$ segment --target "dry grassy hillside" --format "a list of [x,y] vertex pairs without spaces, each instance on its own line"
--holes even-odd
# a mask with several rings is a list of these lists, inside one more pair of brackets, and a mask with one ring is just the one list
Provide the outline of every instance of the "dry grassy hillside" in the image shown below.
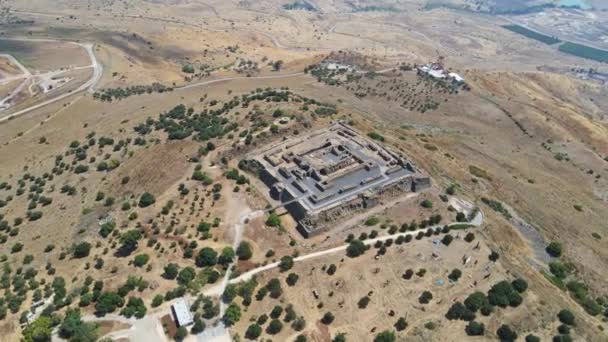
[[[522,339],[530,333],[548,340],[561,333],[577,340],[605,341],[607,298],[605,275],[608,270],[608,130],[606,85],[553,71],[577,67],[604,69],[606,65],[559,53],[553,48],[503,29],[500,17],[428,7],[424,1],[307,1],[313,9],[287,9],[293,1],[7,1],[2,34],[10,37],[53,38],[90,43],[104,73],[92,89],[74,91],[94,74],[89,70],[70,73],[77,81],[64,88],[66,97],[0,123],[0,330],[7,341],[51,339],[45,334],[58,325],[64,339],[91,341],[106,334],[116,339],[153,340],[156,335],[174,339],[177,329],[167,314],[176,297],[186,297],[197,314],[191,341],[204,321],[207,332],[260,341],[247,331],[260,328],[260,338],[278,341],[330,341],[345,332],[347,341],[370,341],[386,330],[385,338],[412,341],[448,341],[473,339],[497,340],[497,331],[504,323]],[[265,185],[252,173],[239,169],[239,162],[261,146],[320,128],[340,119],[406,154],[433,179],[433,189],[416,197],[384,203],[375,212],[352,217],[325,234],[304,239],[285,210],[243,218],[270,205]],[[34,70],[45,71],[88,63],[84,50],[58,49],[60,45],[31,41],[26,45],[4,44],[4,49]],[[219,297],[223,277],[233,270],[232,278],[273,262],[341,246],[348,241],[400,233],[402,237],[374,245],[359,257],[338,252],[262,272],[246,283],[233,284]],[[467,200],[483,211],[483,225],[465,230],[431,230],[405,237],[439,214],[441,226],[457,220],[456,198]],[[465,86],[418,75],[415,67],[440,58],[446,67],[466,78]],[[41,96],[33,90],[14,107],[0,112],[0,117],[41,103],[55,95]],[[459,319],[447,312],[478,290],[479,307],[469,305]],[[345,74],[331,73],[317,65],[326,58],[355,67]],[[556,314],[565,308],[574,314],[576,325],[562,325]],[[506,292],[507,303],[499,303],[489,292]],[[83,330],[66,333],[70,318]],[[245,244],[232,246],[242,227]],[[5,95],[18,85],[10,82],[0,88]],[[561,254],[545,248],[553,241],[561,248]],[[14,73],[14,66],[1,66],[3,76]],[[462,272],[456,280],[448,280],[455,268]],[[220,319],[230,326],[228,331],[216,326]],[[455,241],[441,242],[448,233]]]

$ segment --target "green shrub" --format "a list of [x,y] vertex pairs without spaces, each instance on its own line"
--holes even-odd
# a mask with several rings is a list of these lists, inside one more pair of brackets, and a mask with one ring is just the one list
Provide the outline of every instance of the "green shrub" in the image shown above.
[[473,175],[477,177],[485,179],[489,181],[493,180],[492,179],[492,177],[488,174],[486,170],[483,169],[473,165],[470,165],[469,168],[469,172]]
[[500,340],[500,341],[507,342],[511,342],[516,340],[517,338],[517,333],[511,329],[512,328],[507,325],[503,324],[498,328],[496,333]]
[[431,201],[427,199],[423,200],[420,204],[423,208],[427,208],[429,209],[433,207],[433,205],[432,201]]
[[371,139],[379,141],[384,142],[385,140],[384,136],[376,132],[371,132],[367,134]]
[[373,226],[379,223],[380,221],[380,219],[374,216],[372,216],[366,219],[365,224],[367,226]]
[[539,342],[542,340],[539,337],[532,334],[530,334],[525,337],[525,342]]
[[280,218],[276,213],[272,212],[268,217],[265,224],[271,227],[279,227],[281,226],[281,222]]
[[561,244],[562,243],[557,242],[553,241],[555,242],[551,242],[546,248],[546,252],[550,255],[554,257],[559,257],[561,256],[563,252],[563,248]]
[[484,334],[485,328],[484,324],[475,321],[471,321],[465,328],[465,332],[470,336],[480,336]]
[[570,311],[566,309],[564,309],[559,312],[557,316],[560,321],[561,322],[568,325],[573,326],[575,325],[575,318],[574,314]]
[[143,267],[149,260],[149,256],[146,254],[140,254],[136,256],[135,257],[133,262],[135,267]]
[[394,333],[394,332],[386,330],[381,332],[374,338],[374,342],[394,342],[396,341],[396,337]]
[[141,196],[138,204],[140,208],[144,208],[149,206],[155,203],[155,198],[152,194],[148,192],[144,192]]
[[84,241],[74,246],[73,255],[76,258],[83,258],[88,256],[90,252],[91,247],[92,247],[90,243]]
[[357,257],[361,255],[365,252],[367,248],[363,242],[357,239],[351,241],[348,246],[347,249],[347,256],[351,257],[352,258]]

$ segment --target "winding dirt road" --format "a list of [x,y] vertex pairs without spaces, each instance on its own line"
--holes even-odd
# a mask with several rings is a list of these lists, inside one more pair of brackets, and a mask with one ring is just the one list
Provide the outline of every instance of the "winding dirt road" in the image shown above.
[[[24,114],[43,107],[61,100],[72,95],[88,90],[88,91],[93,94],[95,85],[99,82],[103,73],[103,67],[97,60],[93,51],[93,43],[88,43],[68,42],[66,43],[77,45],[85,49],[91,61],[90,65],[82,67],[78,67],[78,69],[85,68],[93,68],[93,73],[92,77],[76,89],[49,99],[37,104],[0,118],[0,123],[7,121]],[[0,38],[6,40],[11,40],[37,42],[67,42],[65,41],[50,39],[24,38]],[[24,85],[31,77],[42,76],[44,75],[30,75],[20,86]],[[57,74],[61,72],[55,71],[46,74]],[[76,68],[64,70],[67,71],[76,70]]]

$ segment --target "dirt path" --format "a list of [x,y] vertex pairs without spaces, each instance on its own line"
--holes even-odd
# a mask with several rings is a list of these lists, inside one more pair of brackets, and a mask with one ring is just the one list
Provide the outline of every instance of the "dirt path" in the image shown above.
[[[111,320],[131,324],[130,328],[113,332],[106,336],[113,338],[128,338],[134,341],[159,341],[163,342],[167,340],[160,324],[160,317],[164,315],[166,311],[179,298],[165,303],[154,312],[150,313],[140,320],[126,318],[116,314],[109,314],[102,317],[97,317],[93,315],[82,316],[82,320],[91,322],[107,320]],[[204,291],[201,295],[216,297],[221,296],[227,285],[249,280],[255,275],[279,266],[279,262],[273,263],[253,269],[235,278],[230,279],[232,271],[233,261],[220,283]],[[216,326],[206,329],[201,334],[189,336],[188,341],[208,342],[209,341],[218,342],[231,341],[229,330],[220,321]],[[234,232],[233,247],[236,249],[242,240],[246,222],[265,213],[261,210],[251,212],[250,208],[244,207],[241,212],[240,218],[234,226]],[[336,247],[308,254],[294,258],[294,262],[301,262],[327,255],[342,252],[347,249],[348,243]],[[413,235],[443,226],[438,225],[407,232],[388,235],[363,241],[365,245],[372,245],[379,241],[385,241],[389,239],[395,239],[400,236]],[[471,221],[471,225],[478,226],[483,223],[483,214],[479,210],[477,214]],[[227,305],[221,301],[219,318],[224,315]],[[448,224],[448,226],[463,224],[460,221]],[[192,295],[187,295],[186,299],[192,299]]]
[[[97,60],[93,51],[93,44],[89,43],[68,42],[68,43],[77,45],[83,48],[89,56],[91,63],[89,66],[79,67],[77,68],[93,68],[93,74],[90,79],[75,90],[62,94],[42,102],[11,114],[0,118],[0,123],[4,122],[34,110],[56,102],[77,93],[87,90],[92,93],[96,84],[97,84],[101,77],[103,72],[103,68]],[[63,42],[65,41],[50,39],[24,38],[0,38],[6,40],[28,41],[39,42]],[[32,77],[31,75],[20,85],[21,89],[25,84]],[[55,70],[49,73],[56,73]],[[36,77],[42,76],[44,75],[36,75]],[[1,102],[4,103],[6,99]]]
[[[262,272],[278,267],[279,262],[274,262],[251,270],[235,278],[232,279],[227,283],[232,284],[250,280],[255,275]],[[365,245],[372,245],[379,241],[385,241],[391,239],[395,239],[400,236],[410,235],[414,235],[420,232],[425,232],[429,229],[434,229],[439,227],[443,227],[443,225],[437,225],[418,229],[414,231],[393,234],[363,241]],[[344,251],[348,248],[348,243],[340,246],[308,254],[294,258],[294,262],[298,262],[319,257]],[[477,215],[468,223],[474,226],[480,226],[483,222],[484,217],[482,212],[478,210]],[[215,287],[205,291],[205,295],[221,295],[224,290],[218,287]],[[461,225],[463,222],[455,222],[448,224],[448,226]]]
[[1,80],[0,81],[0,85],[5,84],[17,79],[26,78],[31,76],[31,72],[24,66],[13,56],[9,54],[0,54],[0,57],[8,59],[10,63],[14,64],[16,66],[20,69],[21,73],[20,75],[17,75],[5,78]]
[[275,79],[294,77],[304,75],[303,71],[302,72],[287,74],[279,75],[257,76],[248,77],[246,76],[239,76],[223,78],[205,81],[187,85],[182,86],[174,88],[174,91],[179,90],[183,90],[207,85],[226,81],[239,80],[245,79],[252,80]]

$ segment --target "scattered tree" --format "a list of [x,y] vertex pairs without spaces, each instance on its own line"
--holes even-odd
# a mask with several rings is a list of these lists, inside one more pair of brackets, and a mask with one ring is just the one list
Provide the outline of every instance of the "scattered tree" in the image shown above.
[[144,208],[149,206],[155,203],[155,198],[152,194],[148,192],[144,192],[141,196],[138,204],[140,208]]
[[227,267],[234,259],[236,255],[235,252],[232,247],[228,246],[228,247],[223,248],[222,252],[217,261],[218,263],[219,264],[225,267]]
[[518,292],[521,293],[525,292],[528,287],[528,285],[526,281],[520,278],[518,278],[514,280],[513,279],[512,284],[513,288]]
[[394,332],[386,330],[381,332],[374,338],[374,342],[394,342],[396,341],[396,337],[394,333]]
[[327,325],[331,324],[334,320],[335,319],[334,315],[330,312],[326,312],[322,318],[321,321],[323,324]]
[[147,254],[137,254],[139,255],[135,256],[133,263],[135,267],[143,267],[149,260],[149,255]]
[[465,332],[470,336],[480,336],[484,334],[485,328],[484,324],[475,321],[471,321],[465,328]]
[[358,302],[358,306],[361,310],[362,309],[366,308],[370,301],[370,298],[367,296],[363,296]]
[[177,264],[173,263],[170,263],[164,267],[164,272],[162,275],[163,278],[171,280],[176,278],[178,274],[179,270],[179,268]]
[[474,241],[475,237],[474,233],[470,232],[465,236],[464,241],[465,239],[465,241],[470,243],[470,242]]
[[82,242],[74,246],[73,256],[76,258],[83,258],[88,256],[90,252],[91,246],[91,244],[85,241]]
[[350,242],[347,248],[347,256],[351,257],[352,258],[357,257],[361,255],[365,252],[366,248],[365,244],[361,241],[357,239],[355,239]]
[[458,269],[456,268],[452,270],[452,271],[448,276],[449,279],[454,282],[458,281],[461,276],[462,276],[462,272]]
[[287,277],[286,279],[286,283],[290,286],[295,286],[299,278],[298,274],[294,273],[290,273]]
[[271,227],[277,227],[281,226],[281,221],[279,216],[274,212],[271,212],[266,221],[266,225],[270,226]]
[[419,298],[419,303],[424,304],[428,304],[433,297],[432,293],[429,291],[424,291]]
[[184,327],[179,327],[176,331],[175,335],[174,337],[176,341],[182,341],[186,338],[188,334],[188,330]]
[[568,325],[573,326],[575,325],[575,318],[574,314],[570,311],[566,309],[564,309],[559,312],[557,316],[560,321],[561,322]]
[[52,330],[53,322],[49,316],[40,316],[26,327],[23,331],[23,337],[26,342],[34,342],[51,341]]
[[283,325],[281,321],[277,319],[276,319],[271,320],[271,321],[266,329],[266,332],[271,335],[275,335],[279,333],[282,330],[283,326]]
[[507,342],[511,342],[516,340],[517,338],[517,333],[511,329],[508,325],[503,324],[498,328],[496,333],[500,340],[500,341]]
[[441,241],[444,245],[449,246],[453,240],[453,236],[449,234],[446,234]]
[[227,326],[231,326],[233,325],[240,320],[241,316],[241,312],[240,307],[236,304],[233,303],[228,306],[224,315],[223,320],[226,325]]
[[282,257],[279,264],[279,268],[281,272],[285,272],[292,268],[294,264],[293,258],[290,256],[286,256]]
[[433,207],[433,204],[431,200],[427,199],[426,199],[422,201],[420,205],[424,208],[428,208],[429,209]]
[[546,248],[546,252],[553,257],[557,257],[556,258],[561,256],[563,252],[563,248],[561,243],[555,241],[550,243],[549,244]]
[[394,326],[397,331],[402,331],[406,329],[408,325],[408,324],[404,317],[400,317],[397,321]]
[[262,329],[261,326],[255,323],[250,325],[249,326],[245,333],[245,337],[248,339],[253,340],[257,339],[261,334],[262,333]]
[[195,257],[195,262],[198,267],[202,267],[213,266],[217,263],[217,252],[211,248],[209,247],[203,247],[199,252],[196,258]]
[[525,342],[540,342],[541,340],[538,336],[531,334],[530,334],[525,337]]
[[252,257],[253,251],[252,253],[251,245],[246,241],[242,241],[239,245],[236,251],[237,257],[238,255],[239,260],[248,260]]

